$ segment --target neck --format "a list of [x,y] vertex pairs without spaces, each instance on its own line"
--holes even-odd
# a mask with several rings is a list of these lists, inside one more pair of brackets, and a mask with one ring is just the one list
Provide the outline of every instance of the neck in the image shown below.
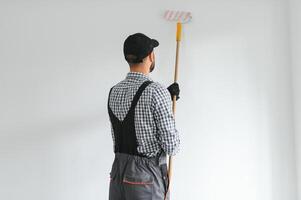
[[134,66],[130,67],[130,72],[138,72],[142,73],[146,75],[149,75],[149,71],[148,68],[140,66]]

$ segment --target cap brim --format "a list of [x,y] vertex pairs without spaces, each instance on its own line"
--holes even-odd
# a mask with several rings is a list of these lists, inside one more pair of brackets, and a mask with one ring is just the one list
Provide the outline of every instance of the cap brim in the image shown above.
[[159,42],[157,40],[153,39],[152,40],[152,46],[155,47],[159,46]]

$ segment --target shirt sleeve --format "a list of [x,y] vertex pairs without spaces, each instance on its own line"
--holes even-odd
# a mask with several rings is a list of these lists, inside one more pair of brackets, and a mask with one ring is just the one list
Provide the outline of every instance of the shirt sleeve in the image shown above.
[[[113,126],[111,121],[110,116],[108,118],[110,126],[111,134],[113,142],[113,151],[115,151],[115,139]],[[107,110],[109,105],[110,99],[110,91],[109,93],[107,103]],[[108,111],[109,113],[109,110]]]
[[110,121],[111,132],[113,143],[113,151],[115,151],[115,140],[113,127],[111,122]]
[[176,130],[175,120],[173,116],[172,109],[172,102],[170,94],[168,90],[163,85],[159,84],[158,83],[158,87],[157,87],[153,90],[152,97],[152,103],[153,115],[157,130],[157,136],[160,144],[162,148],[168,155],[173,156],[179,151],[180,143],[179,134],[177,128]]

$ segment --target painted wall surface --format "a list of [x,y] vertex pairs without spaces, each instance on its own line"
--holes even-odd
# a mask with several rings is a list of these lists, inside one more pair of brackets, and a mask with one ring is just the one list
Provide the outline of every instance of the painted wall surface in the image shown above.
[[300,70],[301,62],[301,36],[300,38],[301,32],[301,2],[296,0],[290,0],[290,20],[291,46],[292,64],[291,62],[292,70],[293,89],[294,111],[294,127],[295,137],[296,159],[298,176],[298,186],[297,191],[299,192],[298,197],[299,200],[301,199],[301,146],[300,148],[301,140],[301,103],[300,105],[301,99],[301,79],[300,81],[301,73],[301,68]]
[[109,88],[124,78],[129,69],[123,58],[122,47],[124,39],[131,33],[142,32],[159,40],[160,45],[156,50],[156,68],[151,77],[167,86],[172,83],[175,52],[175,25],[162,19],[165,9],[187,10],[193,12],[193,21],[183,27],[183,42],[181,46],[179,81],[181,92],[177,106],[176,121],[181,137],[181,151],[174,159],[174,174],[172,186],[172,200],[296,200],[296,187],[291,88],[288,2],[284,0],[184,0],[148,1],[144,0],[58,1],[13,1],[1,0],[0,5],[0,177],[0,199],[11,200],[92,200],[107,199],[108,194],[109,172],[113,159],[113,150],[106,106]]

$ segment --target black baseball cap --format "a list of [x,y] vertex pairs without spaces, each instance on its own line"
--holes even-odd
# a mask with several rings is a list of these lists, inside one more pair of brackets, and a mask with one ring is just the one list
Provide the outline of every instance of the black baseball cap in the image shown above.
[[123,51],[124,49],[124,56],[128,63],[140,63],[147,55],[153,51],[153,48],[158,46],[159,44],[159,42],[157,40],[149,38],[149,37],[141,33],[135,33],[135,34],[128,36],[125,41],[124,44]]

